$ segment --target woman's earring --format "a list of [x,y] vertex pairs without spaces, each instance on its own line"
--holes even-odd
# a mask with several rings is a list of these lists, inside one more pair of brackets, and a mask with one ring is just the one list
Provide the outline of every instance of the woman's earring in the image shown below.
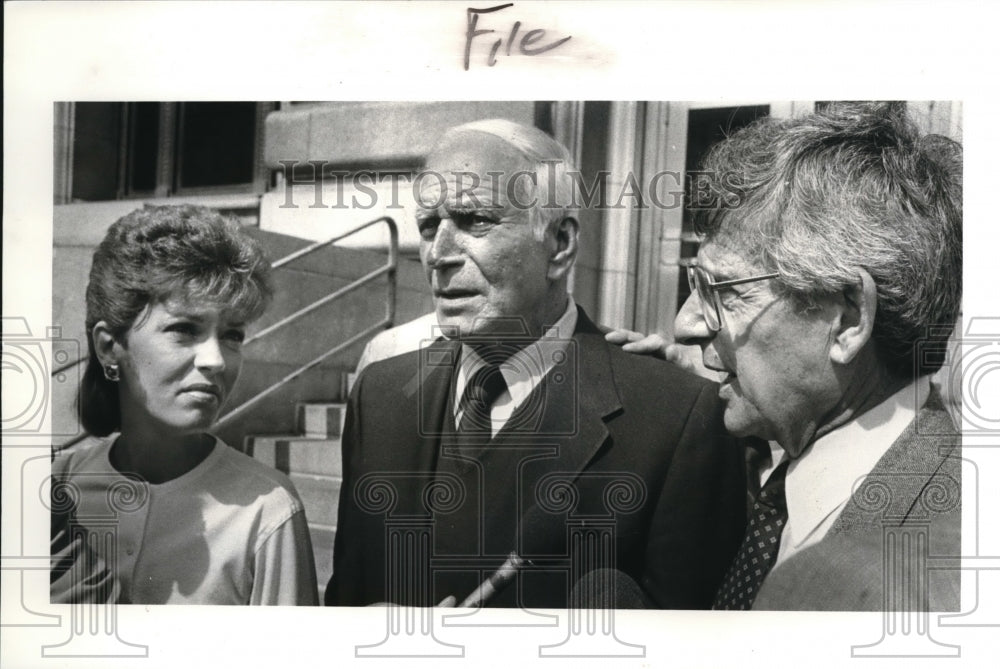
[[117,364],[109,364],[103,367],[104,373],[105,378],[109,381],[114,382],[118,382],[120,379],[120,375],[119,368]]

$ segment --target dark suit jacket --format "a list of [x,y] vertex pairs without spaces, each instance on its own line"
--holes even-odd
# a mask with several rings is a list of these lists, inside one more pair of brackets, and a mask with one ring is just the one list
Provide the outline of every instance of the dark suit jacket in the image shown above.
[[[884,598],[886,580],[892,581],[892,573],[886,573],[886,563],[894,569],[910,569],[920,564],[906,551],[920,548],[918,539],[929,542],[929,555],[937,557],[960,556],[960,507],[961,475],[959,437],[937,393],[933,392],[915,419],[898,438],[863,481],[856,485],[853,496],[824,539],[777,566],[764,582],[752,608],[763,610],[882,610],[888,605],[891,610],[959,610],[959,570],[930,570],[926,598],[912,605]],[[895,545],[888,553],[883,549],[886,535]],[[896,582],[890,596],[898,595],[905,590]],[[910,547],[899,539],[909,533]]]
[[[451,432],[453,380],[460,344],[442,340],[422,351],[405,354],[369,366],[356,381],[348,407],[343,440],[344,479],[339,505],[333,575],[325,594],[326,605],[365,605],[380,601],[432,606],[449,594],[461,600],[514,550],[535,563],[490,603],[497,606],[566,607],[572,581],[594,568],[616,567],[640,583],[656,608],[706,608],[742,537],[745,523],[744,461],[741,447],[725,434],[716,386],[659,360],[628,354],[609,344],[582,310],[565,360],[556,365],[486,447],[465,452]],[[613,530],[613,544],[600,543]]]

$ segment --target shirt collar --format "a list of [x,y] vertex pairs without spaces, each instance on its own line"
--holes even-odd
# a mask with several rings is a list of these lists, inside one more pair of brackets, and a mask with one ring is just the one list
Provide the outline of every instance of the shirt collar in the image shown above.
[[[566,308],[558,320],[544,331],[542,337],[516,352],[499,367],[507,385],[507,391],[495,402],[495,406],[506,408],[504,412],[508,416],[525,401],[534,389],[559,360],[559,352],[567,349],[569,340],[574,334],[578,318],[577,308],[573,300],[568,299]],[[457,417],[460,409],[458,398],[462,397],[467,382],[475,372],[486,363],[472,347],[463,344],[460,364],[456,378],[455,396],[456,400],[454,409]]]
[[[785,493],[789,515],[787,531],[782,540],[789,542],[789,550],[820,539],[828,528],[831,517],[837,515],[850,498],[856,482],[868,474],[915,417],[929,395],[929,377],[924,376],[911,383],[875,407],[818,439],[790,465],[786,476]],[[779,454],[772,444],[773,464],[777,463]],[[813,536],[820,527],[824,530],[817,538]]]

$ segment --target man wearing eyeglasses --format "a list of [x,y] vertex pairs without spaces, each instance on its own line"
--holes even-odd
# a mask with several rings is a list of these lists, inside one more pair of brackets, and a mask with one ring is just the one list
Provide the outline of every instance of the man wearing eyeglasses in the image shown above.
[[768,119],[734,134],[711,151],[705,166],[720,193],[736,183],[743,197],[738,207],[695,213],[703,244],[688,271],[691,293],[675,319],[676,342],[700,347],[703,366],[718,375],[726,428],[732,435],[766,438],[771,448],[750,456],[749,496],[751,507],[747,536],[717,594],[715,609],[955,609],[958,605],[958,570],[927,570],[927,556],[959,556],[960,441],[930,377],[939,367],[961,302],[961,146],[940,136],[920,136],[899,104],[833,105],[824,113],[788,121]]

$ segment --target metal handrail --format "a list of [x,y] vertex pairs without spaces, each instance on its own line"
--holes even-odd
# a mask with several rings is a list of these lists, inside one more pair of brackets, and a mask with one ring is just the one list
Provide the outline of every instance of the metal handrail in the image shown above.
[[301,366],[224,415],[215,424],[216,428],[225,423],[310,369],[318,365],[328,358],[382,329],[393,324],[395,317],[396,291],[396,272],[398,265],[398,230],[394,219],[384,216],[351,229],[347,232],[324,241],[315,243],[272,263],[272,268],[280,267],[378,223],[386,223],[390,233],[389,256],[386,264],[330,294],[318,300],[248,338],[246,343],[262,338],[322,306],[331,302],[373,281],[384,274],[389,276],[386,315],[381,321]]
[[362,340],[366,337],[393,323],[388,318],[383,320],[324,353],[311,361],[301,366],[278,381],[232,410],[216,421],[215,427],[224,424],[282,386],[293,380],[310,369],[318,365],[328,358]]
[[[379,223],[385,223],[389,230],[390,239],[388,259],[386,264],[314,302],[247,338],[244,345],[261,339],[323,306],[338,299],[384,275],[388,276],[388,291],[385,317],[377,323],[298,368],[229,412],[215,422],[216,427],[225,423],[310,369],[368,336],[393,325],[395,318],[396,294],[396,273],[398,266],[398,229],[395,220],[387,215],[352,228],[346,232],[300,249],[272,263],[270,268],[277,269]],[[76,361],[63,365],[52,372],[53,376],[87,360],[86,355]],[[86,438],[89,434],[83,433],[59,446],[65,449]]]
[[360,287],[383,275],[394,271],[395,267],[383,266],[365,275],[332,293],[318,300],[245,339],[244,344],[248,344],[264,337],[292,322]]
[[384,216],[354,227],[346,232],[323,241],[316,242],[290,254],[272,263],[272,269],[277,269],[293,261],[310,254],[326,246],[331,245],[362,230],[379,223],[385,222],[390,229],[390,258],[394,263],[397,255],[398,233],[395,220],[388,216]]

